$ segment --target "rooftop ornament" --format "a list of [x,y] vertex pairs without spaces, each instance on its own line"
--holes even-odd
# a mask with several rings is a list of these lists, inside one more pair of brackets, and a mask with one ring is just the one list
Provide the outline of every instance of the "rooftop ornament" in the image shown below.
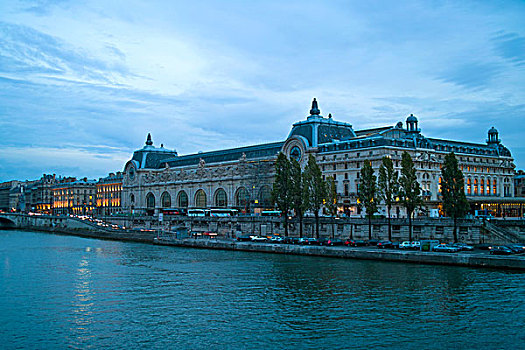
[[315,97],[312,102],[312,107],[310,111],[310,114],[313,115],[320,115],[320,109],[318,108],[318,104]]

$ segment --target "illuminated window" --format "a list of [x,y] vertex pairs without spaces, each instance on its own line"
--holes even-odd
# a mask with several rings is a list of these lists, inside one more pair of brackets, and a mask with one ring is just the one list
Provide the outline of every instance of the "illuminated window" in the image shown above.
[[240,187],[237,191],[235,198],[235,200],[236,206],[241,207],[246,207],[249,202],[250,195],[249,194],[245,187]]
[[226,207],[227,205],[227,196],[225,191],[223,190],[225,189],[218,189],[215,194],[215,206],[220,207]]
[[471,180],[470,177],[467,181],[467,193],[469,196],[472,192]]
[[207,204],[207,200],[205,192],[201,189],[199,190],[198,190],[195,196],[195,203],[196,207],[205,208]]
[[163,209],[164,208],[170,208],[171,206],[171,197],[169,193],[168,192],[164,192],[161,197],[161,201]]

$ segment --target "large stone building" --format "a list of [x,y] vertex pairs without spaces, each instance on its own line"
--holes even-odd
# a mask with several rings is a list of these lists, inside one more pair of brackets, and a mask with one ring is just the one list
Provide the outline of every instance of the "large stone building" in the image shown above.
[[[332,176],[336,180],[340,212],[349,215],[359,215],[360,211],[357,205],[357,196],[360,170],[364,161],[371,161],[377,171],[383,156],[392,157],[396,169],[400,169],[402,152],[408,152],[414,160],[427,208],[440,209],[440,170],[446,154],[455,152],[465,177],[465,191],[473,209],[487,209],[497,216],[514,216],[523,215],[522,203],[514,199],[514,164],[510,151],[502,145],[495,128],[490,129],[485,143],[460,142],[427,137],[423,136],[416,117],[410,114],[405,123],[399,122],[393,126],[363,130],[354,130],[351,124],[334,120],[331,115],[323,117],[314,98],[309,116],[293,125],[289,136],[283,141],[238,148],[179,156],[176,151],[154,146],[149,134],[144,148],[134,152],[132,159],[125,164],[123,181],[122,204],[124,211],[136,214],[156,215],[164,210],[175,208],[205,208],[226,207],[254,213],[266,208],[271,208],[270,192],[274,175],[274,163],[279,152],[294,158],[304,165],[309,154],[314,155],[325,176]],[[394,209],[394,216],[404,216],[403,209],[397,205]]]
[[52,212],[56,215],[68,215],[72,214],[77,215],[93,215],[96,207],[96,181],[85,178],[78,180],[75,178],[68,178],[60,179],[52,188],[53,203]]
[[44,174],[40,179],[35,181],[32,185],[27,187],[26,192],[26,211],[37,212],[35,213],[51,214],[52,210],[53,201],[52,188],[56,183],[57,179],[55,174],[52,175],[48,174]]
[[98,215],[101,216],[115,215],[121,212],[121,202],[122,182],[123,174],[120,172],[115,173],[111,173],[106,177],[100,178],[96,185],[96,203]]

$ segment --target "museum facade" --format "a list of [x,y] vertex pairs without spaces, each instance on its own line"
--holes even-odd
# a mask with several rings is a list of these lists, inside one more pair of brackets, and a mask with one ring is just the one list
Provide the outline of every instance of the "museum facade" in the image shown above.
[[[139,215],[155,215],[185,208],[233,208],[245,213],[258,213],[265,209],[271,209],[270,196],[274,175],[274,163],[280,151],[304,165],[309,154],[314,155],[325,177],[332,176],[337,186],[339,211],[350,216],[362,214],[357,204],[360,171],[365,161],[370,161],[376,172],[384,155],[392,158],[396,169],[400,170],[402,153],[406,151],[412,156],[427,208],[436,211],[440,209],[440,195],[441,169],[446,153],[455,152],[465,178],[465,191],[473,209],[486,209],[496,216],[523,216],[522,201],[514,197],[514,165],[511,153],[501,142],[497,131],[494,127],[490,129],[485,143],[475,143],[429,138],[422,134],[416,117],[411,114],[404,125],[401,121],[392,126],[363,130],[354,130],[351,124],[334,120],[331,115],[323,118],[315,98],[309,116],[293,125],[288,137],[281,141],[251,146],[185,155],[180,155],[174,150],[154,146],[149,133],[145,146],[134,152],[132,159],[126,163],[123,174],[122,199],[122,211]],[[401,206],[395,206],[394,216],[404,216]],[[424,210],[420,213],[430,213]]]

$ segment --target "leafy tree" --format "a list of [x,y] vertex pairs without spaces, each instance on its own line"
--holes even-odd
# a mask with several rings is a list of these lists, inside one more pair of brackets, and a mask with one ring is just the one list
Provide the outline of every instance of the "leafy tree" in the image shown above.
[[379,171],[378,184],[379,196],[385,204],[387,208],[388,228],[388,239],[392,241],[391,230],[391,209],[393,204],[399,191],[398,174],[394,169],[393,162],[390,158],[386,156],[382,158],[382,163],[380,166]]
[[291,164],[287,157],[283,153],[279,153],[275,165],[276,175],[271,194],[271,199],[273,204],[276,205],[281,212],[284,219],[285,236],[288,236],[288,214],[292,206],[292,198],[293,200],[292,192],[291,169]]
[[326,182],[327,194],[326,206],[329,213],[332,219],[332,233],[331,237],[333,238],[335,233],[334,226],[334,217],[337,216],[337,209],[338,211],[337,202],[338,198],[337,197],[337,191],[335,181],[333,177],[329,177]]
[[304,213],[308,208],[308,195],[305,189],[305,177],[303,173],[300,165],[298,161],[294,159],[291,159],[291,173],[292,195],[292,208],[294,211],[296,216],[299,220],[299,225],[300,237],[304,236],[303,235],[303,223]]
[[307,208],[313,211],[315,216],[316,226],[316,237],[319,238],[319,212],[321,208],[326,197],[326,182],[323,180],[321,171],[315,160],[314,156],[310,154],[308,160],[307,164],[304,171],[305,179],[305,190],[307,194]]
[[469,210],[469,204],[466,197],[464,189],[464,177],[462,171],[459,169],[457,160],[454,153],[450,153],[445,156],[444,164],[441,170],[442,179],[441,186],[442,186],[441,193],[443,197],[443,207],[447,215],[453,218],[454,222],[454,231],[453,229],[454,242],[458,242],[457,233],[457,219],[465,216]]
[[422,204],[421,191],[420,186],[417,180],[416,171],[413,161],[409,153],[403,151],[401,166],[401,175],[399,179],[399,194],[400,200],[406,210],[409,221],[409,240],[412,241],[412,217],[414,210]]
[[372,239],[372,228],[371,219],[374,213],[378,212],[378,199],[376,195],[377,190],[376,177],[370,161],[365,160],[363,168],[361,170],[360,179],[360,183],[358,195],[359,200],[366,210],[366,214],[368,218],[369,228],[369,239]]

